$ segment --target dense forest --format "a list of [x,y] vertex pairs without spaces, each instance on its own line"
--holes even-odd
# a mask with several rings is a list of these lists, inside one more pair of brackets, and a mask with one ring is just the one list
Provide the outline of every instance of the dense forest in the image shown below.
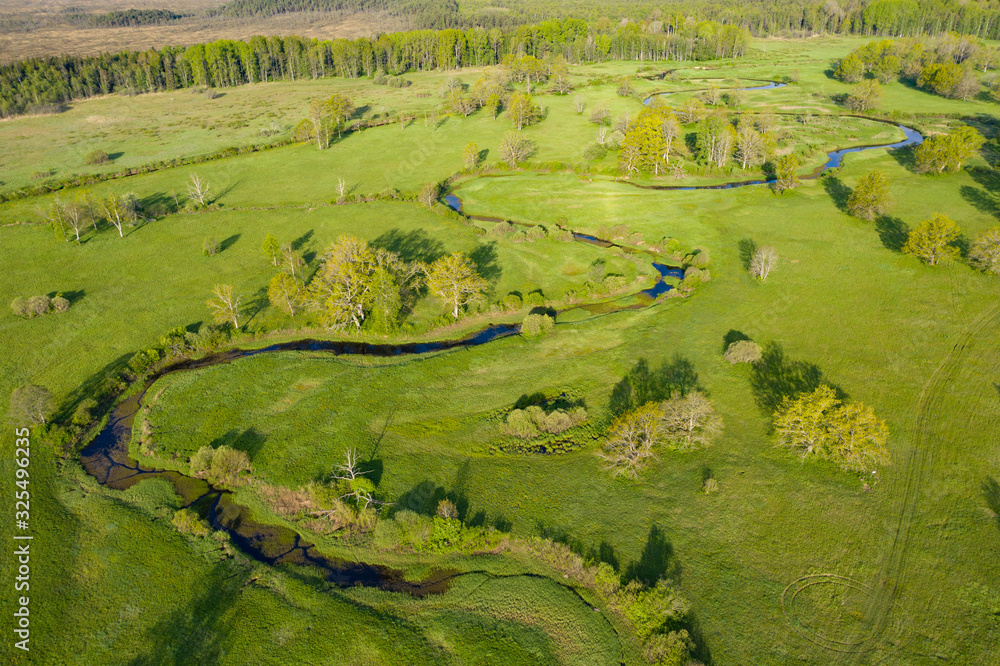
[[496,27],[507,29],[552,19],[579,18],[595,24],[617,25],[622,19],[658,24],[667,32],[676,31],[687,22],[709,20],[745,27],[757,36],[796,32],[819,33],[849,33],[898,37],[953,31],[982,38],[1000,38],[1000,3],[996,0],[875,0],[748,0],[737,3],[720,0],[619,0],[611,5],[593,0],[560,0],[556,2],[529,0],[397,0],[232,0],[211,13],[216,16],[237,17],[269,16],[300,11],[382,11],[413,18],[415,27],[426,29]]
[[129,9],[127,10],[118,10],[97,14],[74,11],[66,13],[66,19],[72,24],[84,27],[116,28],[123,27],[135,27],[149,25],[160,25],[184,18],[182,14],[167,10],[157,9]]
[[584,20],[570,19],[503,31],[499,29],[429,30],[384,34],[372,39],[305,40],[299,37],[254,37],[248,41],[220,40],[212,43],[87,57],[64,56],[22,61],[0,67],[0,116],[37,111],[75,99],[116,92],[131,93],[159,91],[194,86],[228,87],[248,83],[307,78],[372,76],[378,69],[393,75],[413,71],[499,64],[507,54],[528,55],[540,58],[562,55],[568,62],[619,60],[683,60],[741,56],[750,40],[747,29],[707,21],[687,24],[674,32],[648,32],[633,22],[606,32],[590,29]]

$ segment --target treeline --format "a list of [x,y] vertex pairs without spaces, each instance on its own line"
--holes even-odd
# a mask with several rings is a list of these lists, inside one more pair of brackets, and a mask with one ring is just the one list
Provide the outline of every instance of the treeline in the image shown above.
[[207,11],[209,17],[240,18],[259,18],[299,12],[339,12],[343,13],[366,12],[384,12],[410,19],[414,27],[424,29],[439,29],[461,27],[472,27],[478,24],[462,21],[457,0],[354,0],[233,0],[217,8]]
[[666,3],[646,0],[618,0],[613,6],[592,0],[562,0],[555,2],[528,0],[468,0],[459,7],[455,0],[414,0],[397,4],[389,0],[234,0],[213,11],[218,16],[255,17],[302,11],[381,11],[412,18],[415,27],[432,29],[477,27],[511,29],[552,19],[579,18],[604,28],[619,24],[622,19],[640,23],[644,28],[660,26],[668,32],[679,31],[686,23],[710,20],[745,28],[759,36],[798,32],[845,33],[899,37],[953,31],[974,35],[980,38],[1000,38],[1000,4],[994,0],[876,0],[869,2],[826,0],[788,0],[781,2],[763,0],[735,3],[718,0],[691,0]]
[[83,27],[113,28],[124,27],[136,27],[152,25],[160,25],[184,18],[183,14],[178,14],[169,10],[155,9],[127,9],[98,14],[73,12],[67,14],[66,19],[72,24]]
[[500,64],[507,55],[527,54],[537,58],[561,56],[570,62],[619,60],[700,59],[741,56],[750,38],[747,30],[708,21],[696,23],[677,33],[639,31],[635,24],[623,25],[608,33],[591,31],[583,20],[569,19],[506,31],[481,29],[401,32],[353,40],[307,40],[300,37],[254,37],[247,41],[219,40],[211,43],[134,52],[109,53],[91,57],[67,56],[29,59],[0,67],[0,118],[102,94],[154,92],[203,85],[226,87],[250,83],[308,78],[373,76],[378,70],[395,75],[414,71]]

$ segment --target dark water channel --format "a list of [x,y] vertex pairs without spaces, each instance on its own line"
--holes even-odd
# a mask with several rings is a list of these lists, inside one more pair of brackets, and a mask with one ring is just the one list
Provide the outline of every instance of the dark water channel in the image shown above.
[[405,580],[401,572],[388,567],[336,559],[320,554],[314,545],[290,528],[261,523],[253,519],[248,508],[236,503],[229,491],[214,487],[205,480],[188,476],[176,471],[145,468],[128,455],[134,420],[150,387],[165,375],[212,366],[259,354],[286,351],[325,351],[340,355],[393,356],[407,354],[419,354],[478,345],[518,333],[517,325],[498,325],[457,340],[393,345],[307,340],[278,344],[259,349],[226,351],[193,360],[183,360],[166,367],[148,379],[141,391],[123,401],[114,409],[102,431],[81,453],[81,461],[85,470],[101,484],[117,490],[125,490],[146,479],[161,478],[170,482],[181,497],[184,506],[196,511],[216,529],[225,531],[241,550],[256,560],[270,564],[293,564],[310,566],[322,571],[327,581],[340,586],[364,585],[419,596],[443,592],[455,574],[449,571],[434,572],[426,580],[415,582]]

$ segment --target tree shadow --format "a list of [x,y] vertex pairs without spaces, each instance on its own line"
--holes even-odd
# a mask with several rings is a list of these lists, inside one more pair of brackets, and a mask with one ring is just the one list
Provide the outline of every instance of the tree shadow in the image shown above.
[[452,501],[456,506],[460,519],[464,520],[469,508],[469,502],[465,493],[457,490],[448,491],[443,487],[428,479],[417,484],[400,496],[393,506],[393,513],[400,510],[408,510],[417,513],[430,516],[435,515],[440,501],[446,499]]
[[[81,289],[79,290],[68,291],[62,292],[62,297],[66,299],[73,305],[83,299],[86,294],[85,290]],[[55,292],[49,294],[50,298],[55,296]]]
[[233,615],[229,612],[239,601],[240,590],[245,583],[245,575],[238,575],[234,578],[231,568],[221,564],[216,564],[209,576],[204,593],[192,600],[188,605],[173,612],[147,629],[142,645],[148,647],[145,653],[128,661],[129,666],[150,666],[167,663],[175,664],[188,663],[208,664],[217,663],[225,657],[226,648],[225,642],[231,639],[235,629]]
[[471,262],[475,265],[476,269],[480,276],[488,282],[495,284],[500,278],[502,274],[502,270],[498,258],[498,254],[495,241],[481,244],[471,251],[468,256]]
[[290,245],[293,251],[301,251],[312,239],[314,235],[314,229],[311,229],[292,241]]
[[431,237],[422,229],[403,231],[397,228],[386,232],[369,243],[371,247],[395,253],[404,261],[409,263],[420,262],[429,264],[444,256],[445,250],[442,242]]
[[723,337],[723,347],[722,351],[725,352],[734,343],[738,341],[749,341],[752,339],[742,332],[731,328]]
[[232,192],[240,183],[241,181],[237,180],[218,192],[214,197],[212,197],[211,203],[215,204],[218,200]]
[[895,252],[901,252],[909,237],[910,229],[908,225],[900,219],[889,216],[881,216],[876,219],[875,228],[884,247],[889,250]]
[[618,416],[648,403],[666,400],[676,393],[682,396],[693,390],[699,390],[698,375],[690,361],[677,353],[670,361],[664,361],[658,369],[652,371],[646,358],[640,358],[636,364],[613,389],[609,402],[609,409],[614,416]]
[[178,211],[178,207],[172,195],[167,194],[163,192],[158,192],[139,199],[139,208],[146,214],[154,218],[162,217]]
[[510,533],[513,528],[512,522],[504,516],[498,514],[492,516],[481,510],[468,518],[465,522],[469,527],[486,528],[492,528],[497,531],[505,533]]
[[750,380],[751,390],[760,409],[767,414],[773,414],[781,405],[785,398],[794,398],[800,394],[814,391],[822,384],[828,385],[836,391],[838,397],[843,400],[849,397],[841,389],[825,380],[819,367],[812,363],[786,360],[782,347],[777,342],[769,342],[764,348],[760,361],[753,366]]
[[221,446],[227,446],[234,449],[245,452],[250,457],[251,461],[260,453],[267,439],[266,436],[255,428],[251,427],[241,432],[235,429],[230,430],[222,436],[216,438],[209,443],[212,448],[218,448]]
[[113,161],[118,159],[122,157],[125,153],[122,151],[118,151],[120,152],[110,153],[108,155],[109,160]]
[[911,172],[916,174],[916,154],[914,146],[906,146],[886,151],[890,156],[902,167]]
[[648,535],[646,544],[639,559],[629,564],[622,576],[622,583],[636,581],[647,587],[654,587],[659,580],[671,580],[676,584],[680,584],[681,572],[681,566],[675,556],[673,548],[664,531],[654,523],[651,527]]
[[620,560],[613,547],[610,543],[604,540],[597,544],[586,544],[581,540],[573,536],[566,529],[548,526],[543,521],[537,521],[535,527],[540,537],[563,545],[587,561],[595,563],[602,562],[611,566],[617,571],[620,566]]
[[128,367],[128,363],[134,354],[130,352],[119,356],[91,375],[69,393],[59,406],[52,419],[53,421],[60,422],[70,418],[82,401],[89,399],[95,399],[99,403],[91,412],[98,415],[110,408],[118,392],[104,390],[106,381],[113,375],[119,375]]
[[994,520],[996,525],[1000,530],[1000,484],[991,476],[988,475],[982,486],[982,491],[985,498],[990,509],[994,514]]
[[477,164],[485,164],[490,152],[488,148],[478,151]]
[[846,213],[848,209],[848,201],[852,190],[848,187],[836,176],[829,175],[822,179],[824,189],[830,197],[835,206],[841,211]]
[[995,197],[989,192],[985,190],[981,190],[967,185],[960,186],[960,193],[963,198],[979,211],[992,216],[996,218],[1000,218],[1000,205]]
[[240,238],[241,234],[237,233],[221,241],[219,248],[220,253],[225,251],[229,248],[233,246]]
[[749,271],[754,253],[756,252],[757,246],[754,240],[747,238],[745,238],[739,241],[738,247],[741,265],[744,271]]

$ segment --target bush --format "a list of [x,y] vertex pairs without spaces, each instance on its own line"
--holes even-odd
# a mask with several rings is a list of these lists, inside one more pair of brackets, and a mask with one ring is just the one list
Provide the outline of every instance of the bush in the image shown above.
[[85,162],[89,165],[99,165],[109,163],[111,160],[109,154],[101,150],[94,150],[85,155]]
[[515,293],[511,293],[504,297],[503,302],[504,309],[511,311],[515,311],[521,309],[522,305],[522,300],[519,294]]
[[724,354],[724,358],[732,364],[743,363],[749,363],[754,364],[760,361],[762,354],[762,348],[756,343],[749,340],[738,340],[729,345]]
[[589,161],[595,161],[603,159],[607,155],[607,150],[602,144],[594,143],[586,148],[583,154],[585,159]]
[[172,519],[172,522],[179,532],[190,534],[197,537],[207,537],[212,531],[208,524],[201,520],[196,513],[188,509],[181,509],[176,511]]
[[51,302],[48,296],[43,295],[41,296],[34,296],[28,299],[27,306],[29,312],[29,316],[37,316],[45,314],[49,312],[51,306]]
[[503,434],[521,439],[532,439],[538,435],[538,431],[537,427],[525,410],[519,410],[515,409],[509,413],[505,422],[501,428]]
[[97,402],[93,399],[89,398],[84,400],[79,404],[72,417],[71,422],[74,425],[83,427],[89,424],[92,419],[92,410],[97,407]]
[[546,315],[536,314],[530,314],[522,321],[521,330],[522,334],[531,337],[539,336],[549,332],[554,328],[554,319]]
[[15,315],[27,318],[30,314],[27,301],[20,297],[15,297],[11,303],[10,306]]
[[214,256],[220,251],[220,243],[215,237],[209,237],[204,240],[203,247],[203,254],[206,256]]
[[526,295],[524,299],[524,305],[531,307],[540,307],[544,305],[544,296],[541,290],[534,290]]
[[65,312],[69,308],[70,304],[69,300],[60,295],[58,295],[52,299],[51,304],[54,311],[58,313]]

